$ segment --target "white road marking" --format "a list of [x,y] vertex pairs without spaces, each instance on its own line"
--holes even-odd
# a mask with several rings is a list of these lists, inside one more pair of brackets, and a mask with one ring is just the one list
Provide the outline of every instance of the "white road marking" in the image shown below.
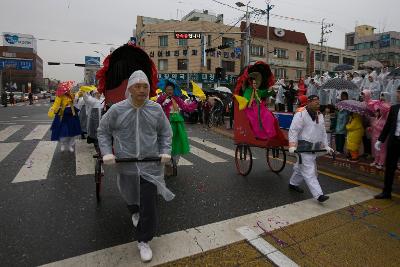
[[19,143],[20,142],[15,142],[13,143],[0,143],[0,162],[8,156],[16,147]]
[[53,156],[57,146],[57,142],[47,141],[40,141],[25,163],[22,167],[17,175],[12,182],[13,183],[23,182],[30,181],[47,179],[47,175],[50,168]]
[[[283,221],[287,221],[289,225],[321,215],[347,207],[348,205],[358,203],[372,199],[375,192],[363,187],[355,187],[346,190],[330,194],[330,200],[322,205],[317,203],[315,199],[310,199],[267,210],[257,212],[211,224],[163,235],[154,239],[150,243],[154,253],[152,261],[145,264],[141,262],[137,248],[137,242],[132,242],[108,248],[52,263],[45,265],[50,267],[83,266],[152,266],[176,260],[231,244],[246,239],[235,229],[246,226],[254,231],[256,235],[260,235],[263,231],[256,226],[257,220],[268,226],[268,217],[278,217]],[[272,224],[266,231],[278,229],[281,225]]]
[[32,132],[27,135],[24,139],[25,140],[34,140],[36,139],[41,140],[45,135],[50,128],[52,126],[49,124],[45,124],[47,125],[37,125],[32,131]]
[[191,145],[190,148],[190,152],[195,155],[211,163],[224,162],[226,162],[227,161],[223,159],[214,155],[203,150],[198,148]]
[[87,140],[78,139],[77,141],[76,139],[75,150],[76,171],[76,175],[83,175],[94,174],[95,163],[95,159],[93,157],[96,153],[93,144],[89,144],[85,141]]
[[19,130],[23,128],[25,126],[21,125],[11,125],[13,126],[9,126],[4,129],[0,131],[0,141],[4,141]]
[[188,166],[193,165],[193,163],[187,160],[182,157],[180,157],[178,164],[178,166]]

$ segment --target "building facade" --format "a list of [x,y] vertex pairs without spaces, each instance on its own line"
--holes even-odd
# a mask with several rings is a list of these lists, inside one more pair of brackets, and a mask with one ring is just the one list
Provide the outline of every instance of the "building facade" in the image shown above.
[[36,91],[43,87],[43,60],[37,55],[35,38],[31,35],[12,33],[7,33],[3,32],[2,35],[0,47],[0,89],[17,91],[26,93],[31,90],[35,92]]
[[[230,86],[236,82],[236,78],[240,71],[240,28],[224,25],[221,18],[210,21],[210,14],[204,14],[207,19],[202,21],[203,16],[197,15],[195,11],[188,14],[182,21],[170,20],[163,20],[137,16],[136,33],[137,44],[145,50],[151,57],[158,69],[159,74],[159,78],[174,78],[183,85],[187,84],[191,80],[195,81],[205,88],[211,88],[219,84],[223,84]],[[226,76],[218,80],[215,74],[217,68],[223,68]],[[218,49],[220,45],[226,45],[230,47]],[[209,48],[216,48],[211,52]]]
[[361,25],[356,27],[354,32],[348,33],[345,36],[345,45],[346,49],[357,51],[358,66],[361,67],[364,62],[371,60],[377,60],[389,67],[396,67],[400,65],[400,32],[392,31],[377,33],[374,32],[375,28],[368,25]]
[[[277,79],[282,78],[292,80],[297,80],[306,75],[307,69],[307,56],[308,42],[304,33],[273,27],[269,27],[269,51],[267,51],[267,26],[258,24],[250,23],[250,30],[251,39],[250,46],[250,64],[260,60],[265,62],[267,53],[269,53],[269,63],[272,71]],[[245,31],[245,22],[241,22],[241,30]]]
[[343,49],[324,46],[321,49],[321,46],[317,44],[310,44],[308,53],[309,57],[307,58],[308,72],[310,74],[314,72],[317,74],[327,72],[325,71],[332,73],[337,65],[341,64],[345,64],[353,66],[354,70],[358,68],[357,59],[357,52]]

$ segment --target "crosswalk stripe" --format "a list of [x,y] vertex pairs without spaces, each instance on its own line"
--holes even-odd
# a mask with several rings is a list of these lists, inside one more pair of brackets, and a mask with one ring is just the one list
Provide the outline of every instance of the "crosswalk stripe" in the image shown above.
[[227,161],[223,159],[205,151],[192,145],[190,147],[190,152],[195,155],[211,163],[224,162],[226,162]]
[[235,151],[222,146],[216,144],[206,140],[196,137],[189,137],[189,139],[200,144],[202,144],[210,148],[225,154],[231,156],[231,157],[235,157]]
[[178,164],[178,166],[188,166],[193,165],[193,163],[187,160],[182,157],[180,157]]
[[43,104],[38,103],[38,104],[35,105],[39,107]]
[[75,148],[76,171],[76,175],[83,175],[94,174],[95,161],[93,157],[96,153],[96,152],[93,145],[91,144],[87,144],[86,140],[85,140],[80,139],[76,141]]
[[0,162],[5,158],[9,155],[8,154],[12,152],[19,143],[20,142],[15,142],[13,143],[0,143]]
[[52,126],[49,124],[45,125],[37,125],[32,131],[32,132],[27,135],[24,139],[25,140],[29,140],[42,139],[50,128]]
[[1,131],[0,132],[0,141],[4,141],[12,135],[19,130],[25,126],[21,125],[12,125],[7,127]]
[[22,167],[17,175],[11,183],[25,182],[27,181],[42,180],[47,178],[47,175],[50,168],[55,151],[57,146],[57,142],[47,141],[40,141],[25,163]]
[[[235,151],[211,142],[197,137],[189,137],[189,139],[200,144],[202,144],[210,148],[225,154],[231,156],[231,157],[235,157]],[[253,156],[253,160],[257,158]]]

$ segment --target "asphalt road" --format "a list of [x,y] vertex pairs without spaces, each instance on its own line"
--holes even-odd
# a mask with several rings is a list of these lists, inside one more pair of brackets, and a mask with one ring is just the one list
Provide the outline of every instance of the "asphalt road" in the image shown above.
[[[23,125],[20,129],[0,142],[4,147],[11,143],[16,147],[4,156],[0,163],[0,263],[5,266],[30,266],[48,263],[129,242],[135,240],[134,231],[129,213],[117,190],[115,178],[106,177],[103,189],[101,203],[96,202],[93,174],[77,175],[76,155],[71,153],[61,153],[58,144],[53,155],[44,179],[20,182],[12,182],[25,165],[45,164],[41,162],[28,162],[27,160],[42,142],[50,140],[50,130],[41,139],[23,140],[39,125],[50,125],[47,115],[48,105],[40,105],[0,108],[0,139],[6,128],[15,125]],[[288,191],[288,182],[292,168],[289,164],[279,176],[270,172],[266,164],[264,151],[260,149],[253,150],[255,158],[252,171],[246,178],[237,174],[233,157],[197,142],[191,141],[192,145],[225,161],[212,163],[192,153],[183,157],[193,165],[179,166],[177,177],[167,179],[167,185],[176,195],[175,199],[167,203],[160,198],[158,203],[159,219],[158,235],[160,235],[237,217],[243,215],[295,202],[312,197],[308,190],[303,194]],[[232,140],[214,133],[199,125],[187,125],[189,136],[203,139],[233,150],[234,146]],[[337,192],[355,186],[320,175],[320,183],[325,193]]]

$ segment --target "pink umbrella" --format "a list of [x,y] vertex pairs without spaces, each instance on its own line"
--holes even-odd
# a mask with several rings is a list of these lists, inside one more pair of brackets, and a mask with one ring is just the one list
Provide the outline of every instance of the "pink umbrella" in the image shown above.
[[61,96],[70,91],[74,84],[74,81],[67,81],[59,83],[56,92],[56,96]]

